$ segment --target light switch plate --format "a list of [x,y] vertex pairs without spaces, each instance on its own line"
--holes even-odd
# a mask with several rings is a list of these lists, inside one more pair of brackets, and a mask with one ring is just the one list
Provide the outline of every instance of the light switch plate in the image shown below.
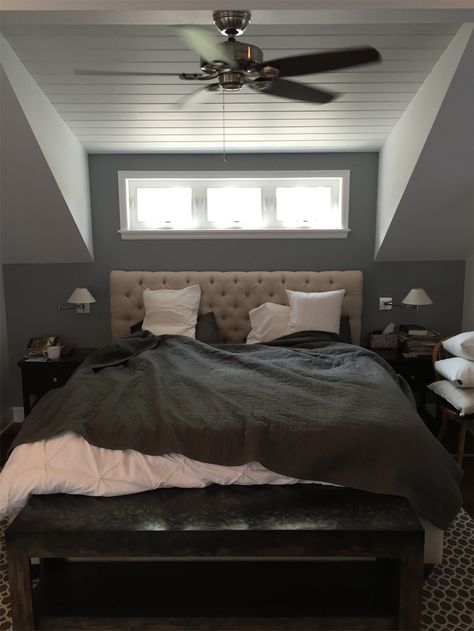
[[379,310],[391,310],[392,308],[392,297],[379,297]]

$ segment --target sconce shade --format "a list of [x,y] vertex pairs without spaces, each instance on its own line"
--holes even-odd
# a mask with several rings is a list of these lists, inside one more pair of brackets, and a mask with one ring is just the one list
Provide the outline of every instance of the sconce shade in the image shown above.
[[419,306],[433,304],[432,300],[422,288],[412,288],[406,296],[402,301],[402,303],[408,305]]
[[89,304],[97,302],[87,288],[76,288],[68,299],[67,302],[71,304],[81,305],[82,304]]

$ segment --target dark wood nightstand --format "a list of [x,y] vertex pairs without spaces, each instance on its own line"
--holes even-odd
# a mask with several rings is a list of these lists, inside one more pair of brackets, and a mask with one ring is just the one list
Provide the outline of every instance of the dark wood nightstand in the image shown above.
[[[57,360],[37,361],[29,361],[25,357],[17,363],[21,370],[24,414],[26,416],[39,398],[51,389],[63,386],[78,367],[94,349],[92,348],[87,348],[83,349],[76,349],[71,355]],[[36,397],[32,405],[31,401],[31,397]]]
[[406,357],[397,349],[370,348],[376,353],[391,365],[391,367],[407,381],[413,391],[417,404],[418,410],[424,413],[426,398],[426,386],[434,380],[434,374],[431,356]]

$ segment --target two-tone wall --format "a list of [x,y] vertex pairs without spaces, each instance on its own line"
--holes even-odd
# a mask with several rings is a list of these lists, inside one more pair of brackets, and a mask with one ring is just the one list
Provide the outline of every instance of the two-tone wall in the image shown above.
[[[422,323],[448,334],[460,331],[463,307],[464,261],[374,263],[378,165],[378,155],[374,153],[335,153],[331,154],[301,154],[231,155],[226,163],[220,155],[90,155],[89,163],[95,262],[86,264],[4,264],[5,297],[9,340],[11,383],[9,397],[11,405],[21,405],[20,379],[16,365],[30,337],[55,334],[64,342],[79,346],[100,346],[110,341],[108,278],[110,269],[187,270],[305,270],[360,269],[364,272],[363,340],[369,331],[393,321]],[[280,171],[285,170],[349,169],[351,173],[349,223],[351,231],[347,239],[185,240],[122,240],[119,234],[119,214],[117,172],[121,170],[155,170],[160,172],[186,170],[207,170],[211,173],[240,170]],[[394,302],[399,302],[412,287],[423,287],[435,303],[419,312],[406,313],[398,308],[388,312],[378,312],[378,296],[393,296]],[[58,312],[57,306],[64,303],[75,287],[88,287],[97,300],[90,315],[81,315],[71,311]],[[62,238],[50,225],[50,240]],[[49,238],[41,244],[47,251]]]

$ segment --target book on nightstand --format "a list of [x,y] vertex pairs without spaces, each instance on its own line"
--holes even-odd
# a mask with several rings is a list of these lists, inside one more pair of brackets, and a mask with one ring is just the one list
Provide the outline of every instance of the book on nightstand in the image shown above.
[[403,354],[410,357],[421,356],[431,356],[433,348],[440,339],[440,333],[434,330],[423,327],[419,325],[414,325],[408,324],[399,326],[399,337],[400,349]]

